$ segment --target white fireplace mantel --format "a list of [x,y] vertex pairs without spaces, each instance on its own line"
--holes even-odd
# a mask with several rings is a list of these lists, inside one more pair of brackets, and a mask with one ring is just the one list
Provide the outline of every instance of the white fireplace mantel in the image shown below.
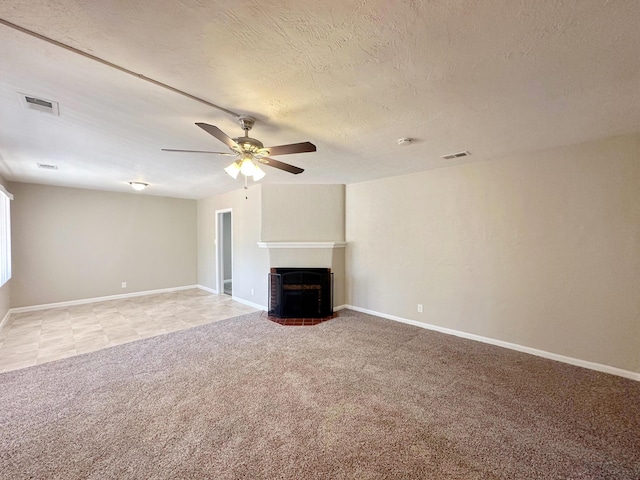
[[258,248],[279,249],[308,249],[312,248],[315,249],[322,248],[326,249],[345,248],[348,242],[340,241],[335,242],[258,242]]

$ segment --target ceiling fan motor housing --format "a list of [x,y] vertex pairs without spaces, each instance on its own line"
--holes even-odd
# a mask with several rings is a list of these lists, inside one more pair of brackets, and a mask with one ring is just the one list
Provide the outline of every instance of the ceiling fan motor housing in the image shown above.
[[260,150],[264,148],[263,143],[256,139],[246,136],[240,137],[232,139],[241,147],[242,152],[255,154]]
[[266,152],[258,152],[265,147],[263,143],[258,140],[248,136],[248,131],[250,131],[255,123],[255,118],[251,116],[239,116],[238,121],[240,125],[245,132],[245,136],[232,139],[241,147],[239,153],[246,153],[254,155],[259,153],[266,154]]
[[255,123],[255,118],[251,116],[238,116],[238,121],[242,129],[246,132],[250,131],[254,125]]

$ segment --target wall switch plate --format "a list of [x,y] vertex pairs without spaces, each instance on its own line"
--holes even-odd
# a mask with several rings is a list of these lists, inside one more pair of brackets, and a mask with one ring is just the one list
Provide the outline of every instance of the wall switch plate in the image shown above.
[[251,291],[251,295],[254,295],[254,290],[252,287]]
[[127,282],[122,282],[121,286],[122,288],[126,288],[127,286]]
[[423,313],[423,305],[418,303],[417,308],[418,313]]

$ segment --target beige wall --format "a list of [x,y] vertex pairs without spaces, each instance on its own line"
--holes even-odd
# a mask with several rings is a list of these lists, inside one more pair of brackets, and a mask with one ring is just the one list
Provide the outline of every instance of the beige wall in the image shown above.
[[246,190],[237,190],[229,193],[203,199],[197,201],[198,271],[198,284],[216,290],[216,233],[215,222],[216,210],[232,209],[233,281],[233,296],[266,308],[269,265],[267,251],[259,248],[261,217],[261,185],[257,184]]
[[[10,183],[10,190],[15,195],[12,204],[13,252],[12,307],[19,307],[190,285],[196,284],[197,251],[196,246],[196,201],[136,194],[128,194],[18,183]],[[127,282],[127,289],[121,288],[121,282]]]
[[345,234],[344,208],[345,204],[345,185],[292,185],[262,185],[262,201],[263,207],[261,240],[266,242],[271,241],[296,241],[300,242],[343,241]]
[[[640,373],[640,135],[632,135],[481,163],[476,163],[347,186],[347,303],[354,306],[633,371]],[[424,304],[424,314],[417,313],[417,304]]]

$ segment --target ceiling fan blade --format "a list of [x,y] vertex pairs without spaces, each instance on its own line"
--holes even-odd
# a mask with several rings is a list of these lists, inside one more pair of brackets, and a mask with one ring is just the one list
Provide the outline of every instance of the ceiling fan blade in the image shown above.
[[238,144],[231,138],[221,131],[218,127],[204,123],[196,123],[197,127],[198,126],[219,140],[227,145],[230,149],[236,150],[240,148]]
[[226,152],[203,151],[195,150],[170,149],[167,149],[163,148],[162,151],[172,152],[191,153],[198,153],[213,154],[229,156],[237,156],[237,154]]
[[293,174],[298,174],[303,173],[304,169],[282,162],[276,160],[268,157],[261,157],[263,158],[256,159],[259,163],[279,169],[286,171]]
[[312,152],[316,152],[316,146],[308,141],[300,143],[270,147],[267,147],[264,149],[269,151],[268,155],[277,155],[290,154]]

